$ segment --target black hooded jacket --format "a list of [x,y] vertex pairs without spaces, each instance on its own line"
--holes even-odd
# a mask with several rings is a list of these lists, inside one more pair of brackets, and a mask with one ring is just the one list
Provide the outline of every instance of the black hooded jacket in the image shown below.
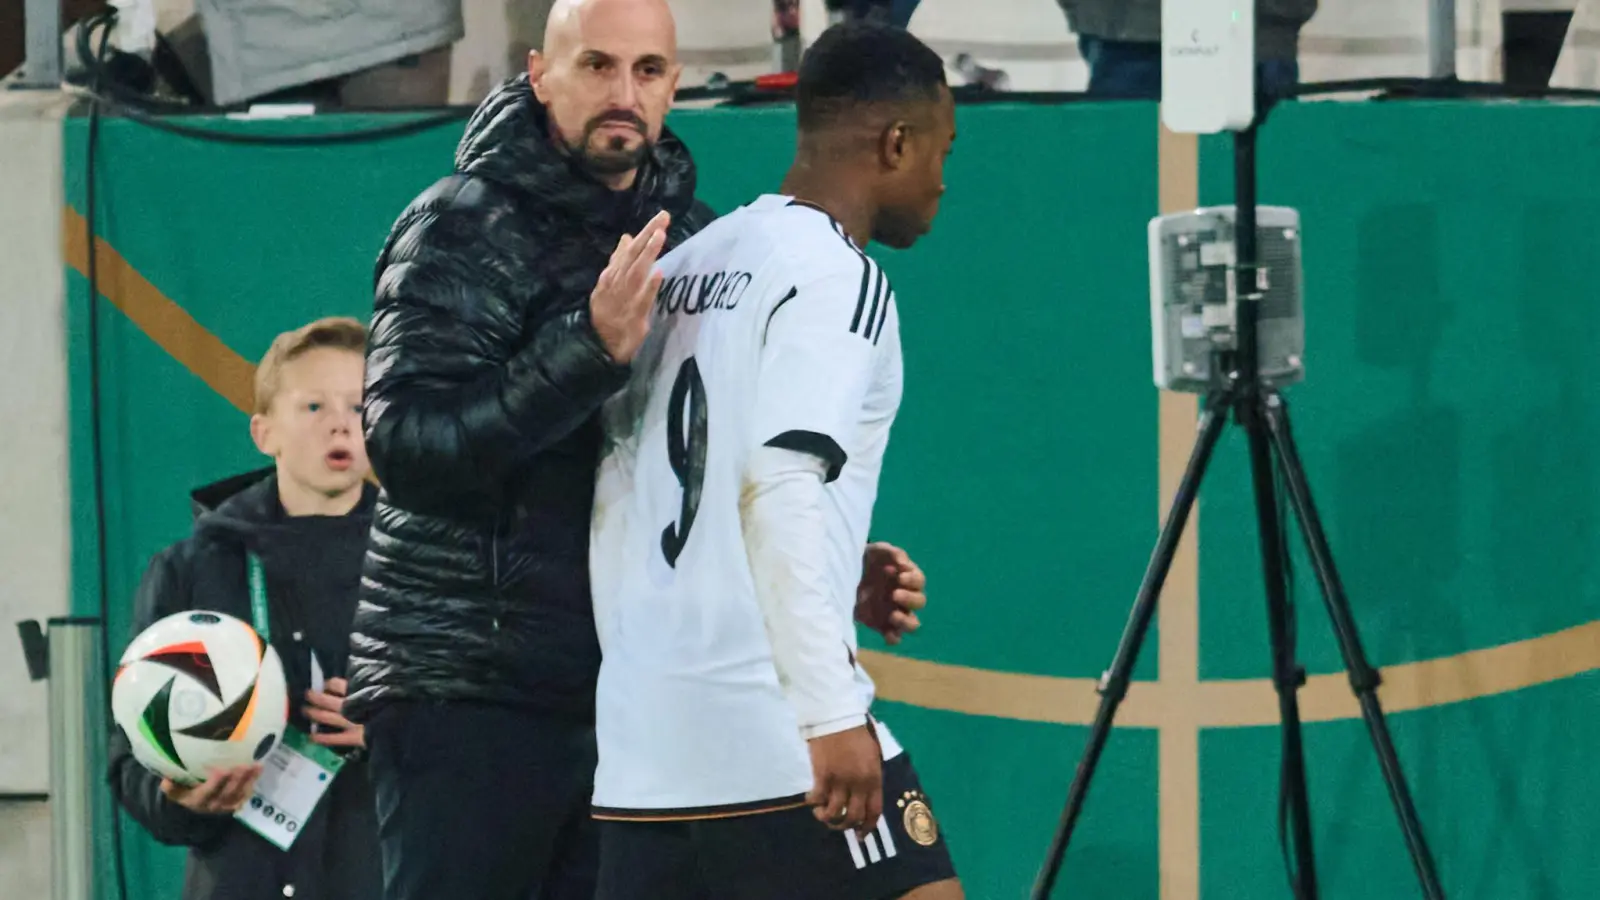
[[[289,689],[291,723],[304,731],[309,725],[301,711],[310,682],[312,652],[327,678],[344,674],[363,552],[377,494],[369,485],[356,509],[346,516],[287,516],[279,503],[276,476],[266,469],[207,486],[193,493],[196,517],[193,534],[154,556],[139,587],[129,640],[166,615],[201,608],[252,621],[245,551],[259,555],[266,579],[271,640],[283,663]],[[381,896],[382,872],[373,795],[360,753],[352,754],[288,851],[281,850],[228,816],[193,813],[160,792],[161,778],[137,762],[122,731],[114,727],[109,754],[110,786],[118,802],[159,843],[190,847],[182,900],[280,900],[291,893],[298,900],[371,900]]]
[[394,699],[476,701],[534,708],[573,719],[591,720],[599,657],[589,590],[587,546],[600,442],[599,407],[626,380],[627,368],[612,361],[589,320],[589,297],[621,234],[635,233],[664,207],[673,217],[666,247],[675,246],[712,218],[694,199],[695,171],[687,149],[669,132],[663,134],[630,191],[612,191],[582,172],[549,137],[546,116],[523,75],[502,85],[475,111],[456,154],[455,171],[424,192],[400,215],[379,257],[368,351],[365,404],[366,445],[383,490],[378,503],[352,643],[352,683],[347,715],[367,722],[379,706]]

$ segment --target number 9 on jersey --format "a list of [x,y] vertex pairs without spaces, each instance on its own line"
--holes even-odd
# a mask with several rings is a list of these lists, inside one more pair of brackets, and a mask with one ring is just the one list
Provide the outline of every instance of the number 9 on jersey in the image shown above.
[[667,439],[667,452],[670,465],[682,489],[681,509],[678,520],[666,526],[661,535],[662,554],[669,567],[674,567],[686,544],[698,510],[704,478],[707,450],[707,407],[705,386],[694,356],[689,356],[680,366],[669,397]]

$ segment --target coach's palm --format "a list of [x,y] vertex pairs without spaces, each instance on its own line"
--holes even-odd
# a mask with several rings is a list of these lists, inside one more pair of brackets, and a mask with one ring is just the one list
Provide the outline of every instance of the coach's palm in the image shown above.
[[619,363],[629,363],[648,333],[651,310],[662,277],[653,268],[665,241],[670,215],[662,210],[635,236],[623,235],[613,253],[608,266],[599,277],[591,297],[591,318],[596,331],[609,354]]
[[862,726],[810,740],[809,745],[814,775],[814,786],[807,799],[819,821],[837,830],[852,828],[864,834],[875,828],[882,809],[882,765],[881,748],[870,726]]

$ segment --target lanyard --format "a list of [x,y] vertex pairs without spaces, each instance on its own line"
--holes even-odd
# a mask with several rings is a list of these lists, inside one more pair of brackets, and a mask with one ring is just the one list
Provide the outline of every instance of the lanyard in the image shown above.
[[270,643],[271,638],[268,611],[268,603],[264,572],[260,559],[255,553],[247,553],[248,572],[252,611],[252,625],[263,640]]

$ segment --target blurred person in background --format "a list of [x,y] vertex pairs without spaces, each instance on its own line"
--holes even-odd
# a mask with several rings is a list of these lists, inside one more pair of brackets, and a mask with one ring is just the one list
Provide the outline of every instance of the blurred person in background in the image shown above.
[[[696,172],[688,150],[664,124],[679,78],[674,23],[665,0],[559,0],[549,16],[542,51],[529,55],[527,72],[501,85],[476,109],[456,153],[454,172],[427,189],[400,214],[378,259],[365,391],[366,442],[381,484],[352,641],[348,717],[367,726],[388,900],[592,900],[599,852],[589,811],[596,761],[593,708],[600,660],[589,582],[588,543],[601,439],[598,410],[625,382],[648,326],[658,287],[655,259],[711,221],[711,211],[695,200]],[[917,624],[909,609],[922,606],[922,575],[902,552],[880,545],[867,553],[857,618],[894,640]]]
[[199,608],[254,622],[251,570],[257,563],[264,578],[268,638],[281,659],[290,690],[290,724],[346,759],[286,851],[237,821],[233,814],[251,799],[262,763],[219,772],[199,784],[182,786],[140,765],[120,727],[113,730],[108,760],[113,797],[157,842],[190,848],[182,900],[278,900],[295,896],[329,900],[375,900],[381,890],[381,868],[373,797],[362,756],[363,731],[342,716],[348,638],[377,490],[365,480],[369,469],[359,429],[365,329],[354,318],[323,319],[277,337],[257,367],[251,436],[274,466],[201,487],[192,496],[196,517],[192,535],[153,557],[137,593],[130,638],[169,615]]
[[919,0],[826,0],[826,6],[831,18],[838,20],[852,20],[894,25],[903,28],[907,26]]
[[[1159,99],[1161,92],[1161,0],[1058,0],[1065,12],[1071,29],[1078,35],[1080,50],[1090,69],[1089,94],[1111,98]],[[1256,0],[1258,85],[1261,91],[1278,97],[1298,83],[1298,40],[1300,31],[1316,12],[1318,0]]]
[[[23,0],[0,3],[0,80],[4,79],[24,63],[26,48],[26,36]],[[60,0],[61,28],[66,29],[93,15],[104,11],[110,5],[106,0]]]
[[[197,104],[231,106],[247,102],[312,103],[323,109],[440,107],[449,101],[451,46],[465,35],[461,0],[386,0],[381,4],[317,0],[142,0],[144,14],[121,15],[108,55],[115,61],[123,38],[146,47],[142,61],[125,57],[109,76],[127,80],[123,93],[159,93]],[[22,0],[0,3],[0,79],[19,66],[26,52]],[[113,10],[108,0],[60,0],[63,29]],[[152,62],[165,83],[158,92],[149,69]],[[516,0],[538,5],[548,0]],[[69,75],[75,58],[67,59]]]
[[397,108],[443,106],[448,100],[451,46],[465,35],[461,0],[385,0],[381,3],[336,2],[325,0],[193,0],[203,35],[203,53],[187,53],[185,61],[213,104],[226,106],[249,100],[261,102],[312,102],[323,108]]

